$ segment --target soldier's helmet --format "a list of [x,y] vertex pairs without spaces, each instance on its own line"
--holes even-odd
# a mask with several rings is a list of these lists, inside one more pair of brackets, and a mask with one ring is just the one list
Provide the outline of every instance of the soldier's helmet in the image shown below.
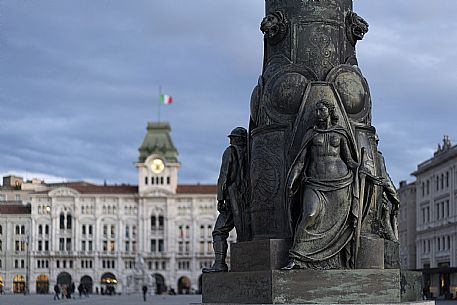
[[237,127],[231,131],[230,135],[227,136],[230,138],[235,137],[237,138],[241,138],[246,140],[247,138],[247,130],[245,128],[241,127]]

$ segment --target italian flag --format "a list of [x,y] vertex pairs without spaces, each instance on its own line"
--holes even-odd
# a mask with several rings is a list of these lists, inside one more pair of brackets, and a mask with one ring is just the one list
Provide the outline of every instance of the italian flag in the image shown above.
[[173,100],[171,96],[162,94],[161,96],[160,94],[160,100],[161,104],[163,104],[167,105],[172,104]]

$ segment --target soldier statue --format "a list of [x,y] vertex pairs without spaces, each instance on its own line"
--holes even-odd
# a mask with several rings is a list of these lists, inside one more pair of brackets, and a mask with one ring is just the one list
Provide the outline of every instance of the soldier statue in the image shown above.
[[230,145],[224,152],[218,181],[217,202],[217,208],[220,213],[218,217],[212,234],[213,238],[213,245],[215,256],[215,263],[209,268],[203,268],[202,273],[223,272],[228,272],[228,267],[225,261],[228,248],[227,239],[231,230],[236,229],[237,237],[237,241],[245,241],[250,240],[249,217],[249,213],[247,209],[248,195],[247,158],[247,132],[245,128],[237,127],[229,134]]

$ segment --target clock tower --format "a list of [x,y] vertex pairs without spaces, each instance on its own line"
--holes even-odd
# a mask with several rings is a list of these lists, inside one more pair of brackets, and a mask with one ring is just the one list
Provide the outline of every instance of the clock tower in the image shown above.
[[138,184],[140,196],[147,195],[176,194],[178,172],[180,164],[177,158],[178,152],[171,139],[171,128],[169,123],[161,123],[149,122],[147,128],[147,132],[143,142],[139,150],[140,154],[139,159],[135,166],[138,168],[139,180]]

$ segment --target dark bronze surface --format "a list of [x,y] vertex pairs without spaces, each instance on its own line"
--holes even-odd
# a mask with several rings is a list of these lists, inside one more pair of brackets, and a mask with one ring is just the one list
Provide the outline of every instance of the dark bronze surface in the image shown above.
[[[250,105],[251,111],[247,141],[245,174],[239,176],[245,183],[236,182],[226,188],[237,203],[228,216],[219,216],[226,219],[233,215],[233,226],[216,224],[215,245],[222,234],[217,234],[221,227],[236,228],[239,241],[281,239],[292,239],[287,268],[326,269],[356,269],[359,253],[361,261],[359,265],[384,268],[384,257],[389,258],[389,263],[395,265],[397,253],[378,253],[379,259],[371,262],[367,255],[379,248],[384,250],[383,239],[398,243],[397,221],[398,201],[395,188],[387,172],[383,157],[377,149],[376,129],[371,125],[372,103],[368,83],[358,65],[355,49],[357,42],[363,39],[368,30],[368,23],[354,12],[352,0],[266,0],[266,13],[259,27],[264,36],[264,56],[263,71],[252,94]],[[366,241],[362,246],[362,239],[371,235],[376,246],[371,250]],[[395,252],[396,247],[390,244],[385,250]],[[224,153],[222,171],[227,158]]]

